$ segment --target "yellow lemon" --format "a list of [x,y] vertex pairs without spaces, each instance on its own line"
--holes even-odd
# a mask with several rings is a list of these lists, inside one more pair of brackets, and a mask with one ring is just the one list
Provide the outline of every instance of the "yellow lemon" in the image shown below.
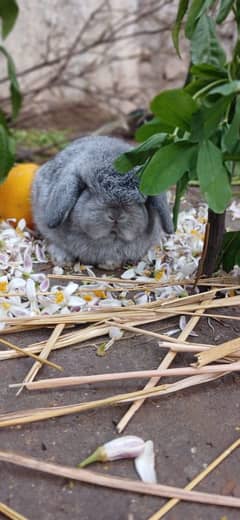
[[0,217],[4,219],[11,218],[16,218],[17,220],[24,218],[30,228],[33,226],[31,203],[31,187],[34,175],[39,166],[34,163],[23,163],[16,165],[10,170],[6,179],[0,186]]

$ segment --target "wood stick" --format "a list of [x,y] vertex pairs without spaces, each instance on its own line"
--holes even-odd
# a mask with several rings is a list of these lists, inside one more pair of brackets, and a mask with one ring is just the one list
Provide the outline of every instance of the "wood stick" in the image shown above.
[[235,362],[235,363],[212,365],[199,368],[185,367],[164,369],[135,371],[112,373],[83,376],[72,376],[57,378],[51,378],[45,379],[35,382],[16,383],[8,385],[11,388],[26,386],[30,390],[49,389],[70,386],[78,386],[86,384],[90,384],[113,381],[118,381],[130,379],[136,379],[154,377],[154,378],[167,377],[179,377],[192,375],[205,374],[229,373],[235,371],[240,371],[240,362]]
[[28,520],[27,518],[14,510],[5,504],[1,502],[0,503],[0,513],[1,513],[8,518],[12,520]]
[[206,352],[203,352],[197,355],[198,360],[196,364],[197,367],[202,367],[212,362],[228,356],[233,353],[239,350],[240,348],[240,338],[236,338],[236,339],[228,341],[220,345],[218,345],[214,347]]
[[0,341],[3,344],[7,346],[16,352],[17,352],[25,356],[32,358],[42,365],[43,364],[47,365],[51,367],[61,371],[63,370],[61,366],[45,359],[41,358],[41,357],[36,355],[30,351],[26,351],[26,350],[18,346],[7,340],[1,338]]
[[49,419],[50,418],[59,417],[69,415],[103,407],[117,405],[131,402],[143,398],[152,398],[161,396],[204,383],[211,381],[223,376],[224,372],[223,373],[213,374],[207,374],[191,376],[174,383],[166,385],[160,385],[149,389],[145,389],[133,392],[129,392],[124,394],[120,394],[99,400],[62,406],[24,410],[17,412],[10,412],[0,415],[0,427],[15,426],[21,424],[25,424]]
[[[117,425],[117,430],[120,434],[124,430],[128,423],[143,404],[145,399],[142,399],[134,402],[123,416]],[[186,325],[185,329],[180,334],[178,338],[179,341],[185,341],[196,325],[201,317],[197,317],[192,317]],[[175,358],[177,352],[169,351],[163,360],[159,365],[158,370],[162,370],[167,369]],[[155,377],[150,379],[144,388],[146,390],[151,389],[156,386],[159,380]],[[203,309],[202,312],[203,314],[205,309]]]
[[240,498],[226,496],[186,490],[180,488],[158,484],[149,484],[137,481],[109,475],[100,474],[86,469],[74,468],[48,462],[10,452],[0,451],[0,460],[37,471],[46,473],[61,477],[72,479],[90,484],[112,489],[116,489],[148,495],[178,498],[186,501],[203,503],[221,506],[240,508]]
[[[234,442],[222,453],[214,460],[202,471],[190,482],[186,485],[184,489],[191,490],[198,484],[207,476],[224,460],[236,449],[240,446],[240,438]],[[154,514],[147,520],[159,520],[177,504],[180,500],[175,498],[171,499],[162,507]]]
[[[52,348],[63,330],[65,325],[64,324],[60,324],[55,327],[55,328],[52,333],[45,346],[42,350],[39,356],[41,360],[44,359],[46,360]],[[38,361],[33,364],[33,365],[25,377],[23,383],[29,382],[33,381],[34,378],[40,369],[42,365],[39,361]],[[24,384],[22,384],[18,391],[16,395],[19,395],[23,389],[24,388]]]
[[[90,325],[84,329],[65,334],[64,336],[59,337],[57,341],[52,348],[52,350],[60,349],[69,346],[71,346],[77,343],[86,341],[97,337],[106,335],[108,333],[109,327],[104,326],[91,328]],[[21,352],[14,352],[0,351],[0,361],[11,359],[22,356],[26,356],[30,352],[41,352],[47,341],[42,341],[40,342],[34,343],[28,347],[27,347]]]

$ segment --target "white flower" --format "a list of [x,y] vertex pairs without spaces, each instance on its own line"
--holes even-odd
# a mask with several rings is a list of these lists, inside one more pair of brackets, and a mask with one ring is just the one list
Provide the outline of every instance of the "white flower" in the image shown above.
[[78,467],[84,467],[94,462],[102,462],[111,461],[128,458],[134,458],[138,456],[143,451],[145,443],[140,437],[128,435],[112,440],[97,448],[97,450],[93,453],[86,459],[79,464]]
[[123,332],[119,327],[115,326],[111,326],[109,329],[109,334],[110,338],[115,339],[113,340],[117,340],[119,339],[123,336]]
[[235,200],[230,204],[229,211],[233,212],[232,213],[232,218],[233,220],[240,219],[240,203]]
[[131,269],[128,269],[122,273],[121,278],[124,279],[132,279],[136,278],[136,272],[134,268],[129,268]]

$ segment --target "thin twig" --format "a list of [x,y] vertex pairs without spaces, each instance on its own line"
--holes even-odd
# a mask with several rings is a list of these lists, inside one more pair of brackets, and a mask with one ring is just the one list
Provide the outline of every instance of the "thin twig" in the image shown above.
[[5,504],[1,502],[0,503],[0,513],[1,513],[8,518],[12,520],[28,520],[27,518],[11,508]]
[[[40,354],[40,358],[46,360],[46,359],[51,351],[52,348],[61,334],[63,330],[65,325],[64,324],[60,324],[55,327],[55,328],[50,337],[46,343],[45,347],[42,350]],[[30,370],[25,377],[23,383],[31,382],[34,378],[40,369],[42,365],[39,361],[38,361],[33,364],[33,365]],[[22,384],[18,391],[16,395],[19,395],[23,389],[24,388],[24,384]]]
[[233,363],[207,366],[200,368],[187,367],[150,370],[143,370],[135,371],[100,374],[85,376],[71,376],[59,378],[51,378],[35,382],[15,383],[8,386],[12,388],[25,386],[30,390],[49,389],[70,386],[77,386],[87,384],[91,384],[112,381],[119,381],[129,379],[151,378],[170,377],[178,377],[202,374],[215,374],[224,372],[227,373],[235,371],[240,371],[240,362],[235,362]]
[[186,490],[180,488],[158,484],[149,484],[124,478],[116,477],[112,475],[106,475],[79,468],[74,468],[44,461],[30,457],[20,455],[15,453],[0,451],[0,460],[37,471],[42,472],[69,479],[72,479],[93,485],[132,492],[148,495],[178,498],[185,501],[196,502],[221,506],[240,508],[240,498],[226,496]]
[[43,359],[39,356],[36,355],[30,351],[17,346],[11,342],[7,340],[1,338],[0,341],[3,344],[22,355],[25,356],[32,358],[42,365],[43,364],[47,365],[51,367],[61,371],[63,370],[61,366],[45,359]]
[[[131,405],[129,409],[124,415],[117,425],[117,430],[120,434],[124,430],[128,423],[143,404],[145,399],[144,398],[135,402]],[[192,317],[186,325],[185,329],[180,334],[178,340],[181,341],[185,341],[196,325],[201,317],[197,317]],[[158,368],[160,370],[167,369],[175,358],[177,352],[169,351],[160,364]],[[155,377],[156,378],[151,378],[144,388],[146,390],[151,389],[156,386],[159,380]],[[201,311],[204,312],[204,309]]]

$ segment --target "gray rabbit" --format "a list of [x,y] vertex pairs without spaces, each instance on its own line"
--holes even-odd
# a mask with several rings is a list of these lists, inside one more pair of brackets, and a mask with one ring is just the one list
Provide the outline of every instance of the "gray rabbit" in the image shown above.
[[33,183],[32,198],[33,216],[37,228],[50,244],[49,251],[54,262],[60,265],[77,260],[84,264],[91,264],[107,269],[113,269],[127,262],[136,263],[152,245],[159,243],[162,232],[173,233],[173,228],[170,212],[165,193],[152,197],[147,197],[141,194],[138,188],[139,180],[133,170],[121,176],[114,168],[114,160],[121,154],[132,148],[120,139],[103,136],[91,136],[77,139],[40,168],[37,172]]

